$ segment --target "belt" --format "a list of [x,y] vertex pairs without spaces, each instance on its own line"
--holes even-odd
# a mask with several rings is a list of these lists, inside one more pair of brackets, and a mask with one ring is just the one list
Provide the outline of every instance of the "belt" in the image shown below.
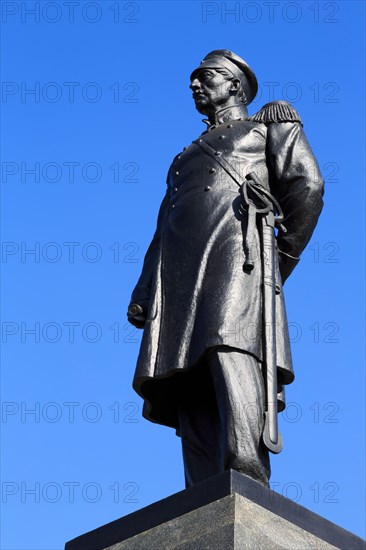
[[220,151],[216,151],[201,138],[192,142],[199,147],[224,169],[235,182],[238,186],[241,194],[243,203],[248,208],[248,220],[247,231],[244,239],[246,252],[246,258],[243,267],[244,271],[251,271],[254,267],[254,262],[253,245],[254,241],[253,236],[256,226],[257,215],[265,215],[272,211],[275,217],[275,227],[280,229],[286,233],[286,229],[281,223],[284,217],[281,207],[278,202],[268,190],[261,184],[257,175],[253,172],[246,175],[243,183],[241,173],[225,159]]

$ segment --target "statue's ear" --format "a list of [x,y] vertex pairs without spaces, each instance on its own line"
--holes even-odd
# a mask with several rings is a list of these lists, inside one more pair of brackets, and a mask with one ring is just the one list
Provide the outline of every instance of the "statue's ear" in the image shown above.
[[230,91],[238,91],[241,85],[239,79],[235,79],[235,77],[231,82]]

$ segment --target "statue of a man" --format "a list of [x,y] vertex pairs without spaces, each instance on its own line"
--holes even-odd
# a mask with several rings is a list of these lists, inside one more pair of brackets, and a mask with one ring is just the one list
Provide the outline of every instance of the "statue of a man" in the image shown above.
[[[322,208],[323,183],[316,160],[305,137],[299,115],[288,102],[276,101],[265,105],[256,115],[248,117],[247,106],[255,97],[258,85],[255,75],[246,62],[229,50],[216,50],[209,53],[191,75],[191,88],[197,110],[208,117],[206,130],[174,158],[168,174],[166,193],[159,212],[156,231],[146,254],[141,275],[133,292],[128,314],[129,321],[144,332],[133,384],[134,388],[144,400],[144,416],[149,420],[175,428],[182,441],[186,487],[231,468],[267,485],[270,475],[268,448],[264,438],[265,422],[269,401],[268,384],[275,382],[279,411],[284,409],[283,386],[294,380],[282,285],[295,267],[314,230]],[[273,300],[269,300],[273,317],[272,336],[275,340],[274,376],[268,372],[268,349],[272,343],[267,334],[264,290],[267,284],[273,288]],[[283,220],[275,234],[272,225],[274,247],[272,266],[262,229],[269,210]]]

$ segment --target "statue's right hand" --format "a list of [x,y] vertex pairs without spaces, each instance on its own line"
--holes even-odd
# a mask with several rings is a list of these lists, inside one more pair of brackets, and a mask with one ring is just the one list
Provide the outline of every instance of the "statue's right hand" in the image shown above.
[[137,328],[141,329],[145,327],[144,326],[146,321],[147,309],[142,305],[134,302],[129,304],[127,314],[128,321]]

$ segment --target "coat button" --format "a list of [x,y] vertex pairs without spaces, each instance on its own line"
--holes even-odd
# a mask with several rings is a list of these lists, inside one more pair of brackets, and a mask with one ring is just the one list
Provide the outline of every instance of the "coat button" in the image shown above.
[[170,207],[172,209],[174,209],[175,205],[173,204],[171,204]]
[[178,189],[177,187],[173,187],[175,188],[173,189],[175,193],[179,190]]
[[225,139],[225,135],[220,135],[218,139],[222,140]]
[[177,177],[179,175],[179,171],[176,171],[175,174]]
[[206,186],[204,189],[205,192],[209,191],[213,188],[210,186]]
[[181,155],[178,155],[177,159],[181,159]]
[[211,173],[212,174],[216,172],[216,169],[215,168],[211,168],[209,171],[209,173]]
[[233,124],[229,124],[228,126],[227,124],[227,128],[232,128],[233,126]]
[[214,153],[216,156],[220,156],[221,155],[221,151],[215,151],[215,153]]

